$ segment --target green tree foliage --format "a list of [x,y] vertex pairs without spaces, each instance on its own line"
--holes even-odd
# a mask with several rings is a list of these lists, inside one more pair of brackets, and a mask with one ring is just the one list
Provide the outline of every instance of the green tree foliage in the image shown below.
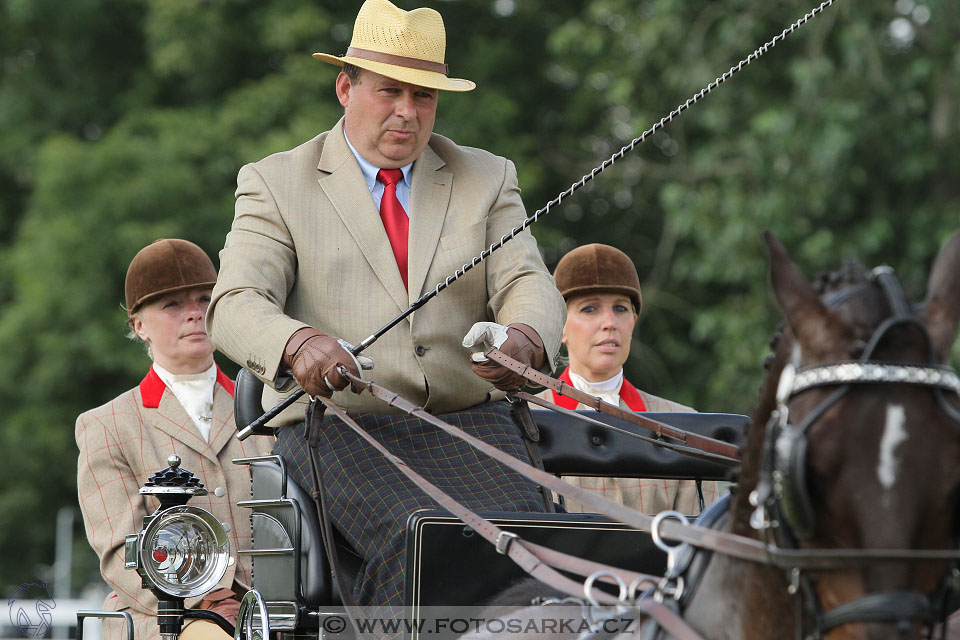
[[[148,366],[142,348],[122,338],[126,316],[121,306],[125,268],[137,250],[157,237],[189,237],[215,256],[230,225],[236,172],[242,164],[295,145],[330,127],[342,113],[331,88],[336,69],[310,59],[311,51],[345,51],[359,2],[216,0],[0,0],[0,406],[0,447],[9,454],[0,469],[0,541],[10,553],[0,554],[0,585],[41,577],[52,560],[55,510],[76,502],[74,422],[77,415],[133,386]],[[836,266],[843,255],[895,265],[910,292],[920,297],[930,258],[958,221],[958,100],[960,8],[944,0],[890,0],[864,4],[841,1],[754,62],[591,182],[534,227],[550,266],[576,244],[604,241],[626,250],[639,265],[645,301],[628,373],[641,386],[705,410],[748,412],[760,380],[767,339],[778,323],[767,289],[759,229],[774,229],[807,273]],[[436,130],[461,142],[489,149],[515,160],[531,213],[812,7],[796,2],[633,0],[424,0],[445,14],[451,74],[478,82],[473,94],[441,96]],[[75,571],[78,585],[97,572],[83,541],[85,572]],[[408,10],[419,2],[397,0]]]

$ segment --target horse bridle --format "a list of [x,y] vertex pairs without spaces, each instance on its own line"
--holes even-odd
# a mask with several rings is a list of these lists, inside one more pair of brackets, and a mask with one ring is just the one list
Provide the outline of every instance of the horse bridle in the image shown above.
[[[873,270],[864,285],[880,284],[893,314],[875,329],[859,360],[831,362],[800,368],[787,364],[781,372],[776,394],[777,406],[768,421],[758,485],[749,498],[756,509],[751,518],[751,525],[780,548],[796,549],[798,555],[817,554],[817,550],[797,550],[797,542],[812,537],[814,525],[813,505],[807,491],[805,474],[807,435],[811,427],[855,385],[872,384],[916,386],[933,390],[942,410],[954,421],[960,422],[960,414],[943,396],[944,390],[960,396],[960,379],[951,367],[935,364],[929,334],[907,301],[892,269],[884,266]],[[914,591],[893,591],[872,593],[824,612],[809,577],[797,566],[787,568],[791,593],[798,593],[797,638],[818,638],[834,627],[850,622],[887,622],[907,629],[916,619],[926,623],[932,631],[936,622],[942,622],[946,614],[941,605],[939,613],[930,596]],[[928,365],[870,360],[875,349],[893,328],[905,325],[918,327],[928,344]],[[813,409],[797,427],[790,423],[787,404],[810,389],[835,388],[833,392]],[[933,599],[942,603],[950,594],[959,592],[957,560],[954,558]],[[904,551],[896,559],[913,560],[916,552]],[[804,636],[804,612],[810,623],[809,635]],[[826,301],[836,305],[841,298]],[[894,559],[878,557],[878,561]]]

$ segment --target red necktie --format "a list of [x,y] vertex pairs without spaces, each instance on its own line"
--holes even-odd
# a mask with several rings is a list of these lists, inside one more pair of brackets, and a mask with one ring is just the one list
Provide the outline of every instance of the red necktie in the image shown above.
[[377,175],[377,180],[384,184],[384,192],[381,200],[380,211],[381,218],[392,248],[405,288],[407,288],[409,218],[398,199],[396,191],[397,184],[402,178],[402,171],[398,169],[380,169]]

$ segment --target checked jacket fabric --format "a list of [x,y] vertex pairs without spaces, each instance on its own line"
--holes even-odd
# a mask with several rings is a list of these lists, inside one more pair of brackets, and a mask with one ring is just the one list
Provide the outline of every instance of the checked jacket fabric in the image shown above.
[[[329,415],[323,418],[319,448],[319,462],[333,524],[364,559],[353,593],[360,605],[394,606],[403,604],[404,578],[405,527],[409,515],[418,510],[439,508],[436,504],[338,417]],[[350,414],[360,426],[421,475],[468,508],[478,510],[541,512],[545,509],[536,485],[456,438],[414,416],[360,412]],[[528,460],[526,448],[506,402],[491,402],[438,417],[449,423],[517,458]],[[307,489],[312,485],[303,424],[279,430],[274,452],[285,457],[291,478]]]

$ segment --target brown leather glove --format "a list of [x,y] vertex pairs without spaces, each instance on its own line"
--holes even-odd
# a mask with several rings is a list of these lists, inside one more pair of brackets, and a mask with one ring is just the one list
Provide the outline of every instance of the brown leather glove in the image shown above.
[[[518,361],[528,365],[535,369],[539,369],[546,363],[546,355],[542,340],[535,330],[526,324],[518,323],[513,323],[507,326],[507,340],[498,348],[501,352]],[[526,383],[526,379],[520,375],[491,360],[487,360],[483,362],[473,362],[472,367],[475,374],[482,379],[489,382],[498,389],[505,391],[513,391],[522,388]]]
[[359,377],[360,373],[356,360],[336,339],[310,327],[304,327],[297,331],[289,338],[284,350],[283,362],[291,369],[294,378],[305,392],[311,396],[331,397],[333,391],[343,389],[349,384],[349,380],[340,374],[336,367],[341,364],[351,373]]

